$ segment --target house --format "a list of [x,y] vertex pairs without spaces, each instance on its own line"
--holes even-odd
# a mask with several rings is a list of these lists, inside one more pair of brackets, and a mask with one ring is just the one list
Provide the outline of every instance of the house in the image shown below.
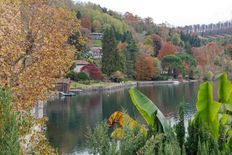
[[93,57],[95,59],[101,59],[102,57],[102,48],[100,47],[91,47],[89,52]]
[[99,33],[93,32],[95,33],[90,33],[91,39],[102,40],[103,36],[103,33]]
[[76,67],[75,66],[74,71],[78,73],[79,72],[81,72],[81,68],[85,66],[86,65],[90,64],[90,63],[84,60],[77,60],[75,61]]
[[58,79],[56,82],[56,86],[55,90],[62,92],[67,93],[69,92],[70,88],[71,81],[68,79]]

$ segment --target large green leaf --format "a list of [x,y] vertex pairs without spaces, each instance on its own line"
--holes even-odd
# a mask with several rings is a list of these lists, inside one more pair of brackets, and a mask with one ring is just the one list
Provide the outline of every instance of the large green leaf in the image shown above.
[[227,79],[227,75],[228,74],[224,73],[223,74],[219,76],[218,85],[218,98],[220,103],[227,104],[232,104],[232,86],[231,82]]
[[220,108],[221,104],[213,100],[213,92],[212,85],[210,82],[206,82],[200,85],[200,89],[198,93],[198,99],[196,105],[198,111],[195,115],[194,120],[193,122],[197,122],[201,123],[202,128],[205,129],[210,130],[213,136],[216,138],[218,137],[219,127],[218,112]]
[[134,88],[131,88],[129,92],[133,103],[143,117],[147,123],[147,124],[152,126],[153,127],[161,126],[162,129],[165,133],[169,128],[169,127],[167,119],[165,117],[155,104],[148,98],[138,90]]

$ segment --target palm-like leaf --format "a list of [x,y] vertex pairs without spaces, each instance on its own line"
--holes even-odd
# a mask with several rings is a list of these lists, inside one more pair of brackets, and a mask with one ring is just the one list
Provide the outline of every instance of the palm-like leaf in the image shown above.
[[224,73],[223,74],[219,76],[218,87],[218,94],[219,102],[225,104],[232,104],[232,86],[231,82],[227,79],[227,75],[228,74]]
[[198,111],[195,115],[193,123],[194,122],[198,121],[200,122],[203,129],[205,128],[210,130],[211,131],[213,136],[216,138],[218,137],[219,128],[218,113],[219,110],[221,105],[220,103],[214,101],[213,98],[213,93],[212,86],[210,82],[206,82],[202,84],[201,83],[200,89],[198,93],[198,99],[196,105]]
[[143,117],[147,123],[149,125],[153,127],[161,128],[164,132],[168,130],[169,128],[168,122],[164,115],[162,113],[154,103],[148,98],[138,90],[134,88],[131,88],[129,92],[133,103]]

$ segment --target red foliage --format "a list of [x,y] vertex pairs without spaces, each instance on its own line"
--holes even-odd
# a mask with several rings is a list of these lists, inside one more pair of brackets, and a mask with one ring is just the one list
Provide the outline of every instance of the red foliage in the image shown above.
[[88,16],[83,16],[81,19],[81,26],[85,28],[88,28],[90,31],[92,27],[91,22]]
[[103,78],[101,71],[98,69],[96,65],[92,64],[87,64],[89,65],[86,65],[80,69],[82,70],[80,71],[88,73],[91,78],[95,80],[102,80]]
[[160,50],[158,56],[159,59],[162,59],[164,56],[169,55],[174,55],[177,51],[176,47],[174,47],[176,46],[169,42],[166,42],[162,48]]
[[215,67],[214,61],[215,57],[219,56],[221,57],[222,52],[223,54],[223,48],[214,42],[211,42],[206,45],[202,47],[197,48],[193,48],[193,56],[197,59],[200,66],[203,70],[209,70],[214,71]]
[[157,57],[160,49],[161,49],[162,45],[162,40],[160,36],[155,34],[153,35],[152,36],[153,44],[154,52],[154,56]]

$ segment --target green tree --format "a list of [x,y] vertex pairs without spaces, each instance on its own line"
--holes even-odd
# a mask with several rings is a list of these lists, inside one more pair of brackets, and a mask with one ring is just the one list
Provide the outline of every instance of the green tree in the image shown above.
[[138,53],[138,49],[136,45],[136,43],[131,34],[131,33],[128,32],[126,38],[126,40],[127,46],[125,50],[126,64],[126,73],[128,77],[128,78],[132,78],[135,77],[135,63],[136,57]]
[[103,73],[108,75],[108,77],[112,73],[116,71],[120,71],[124,72],[125,70],[125,62],[124,53],[119,51],[118,51],[117,47],[117,43],[116,41],[114,29],[110,26],[108,26],[107,28],[106,26],[104,33],[102,43],[102,53],[103,51],[102,60],[102,71]]
[[82,16],[81,12],[79,11],[78,10],[76,15],[77,19],[79,19],[80,20]]
[[172,36],[171,40],[173,44],[177,46],[180,45],[181,41],[180,36],[178,33],[176,33]]
[[88,52],[89,50],[86,43],[85,39],[80,32],[75,32],[73,33],[69,36],[68,41],[69,44],[74,46],[76,48],[76,52],[75,57],[77,59],[88,59],[90,57]]
[[176,130],[177,138],[181,149],[183,147],[185,139],[185,133],[184,118],[184,106],[182,102],[179,108],[179,118],[178,122],[176,126]]
[[167,72],[169,76],[174,76],[172,77],[177,78],[179,72],[181,72],[183,74],[185,73],[185,69],[182,63],[180,58],[175,55],[166,55],[168,56],[164,56],[161,61],[161,65],[164,71],[168,71]]

